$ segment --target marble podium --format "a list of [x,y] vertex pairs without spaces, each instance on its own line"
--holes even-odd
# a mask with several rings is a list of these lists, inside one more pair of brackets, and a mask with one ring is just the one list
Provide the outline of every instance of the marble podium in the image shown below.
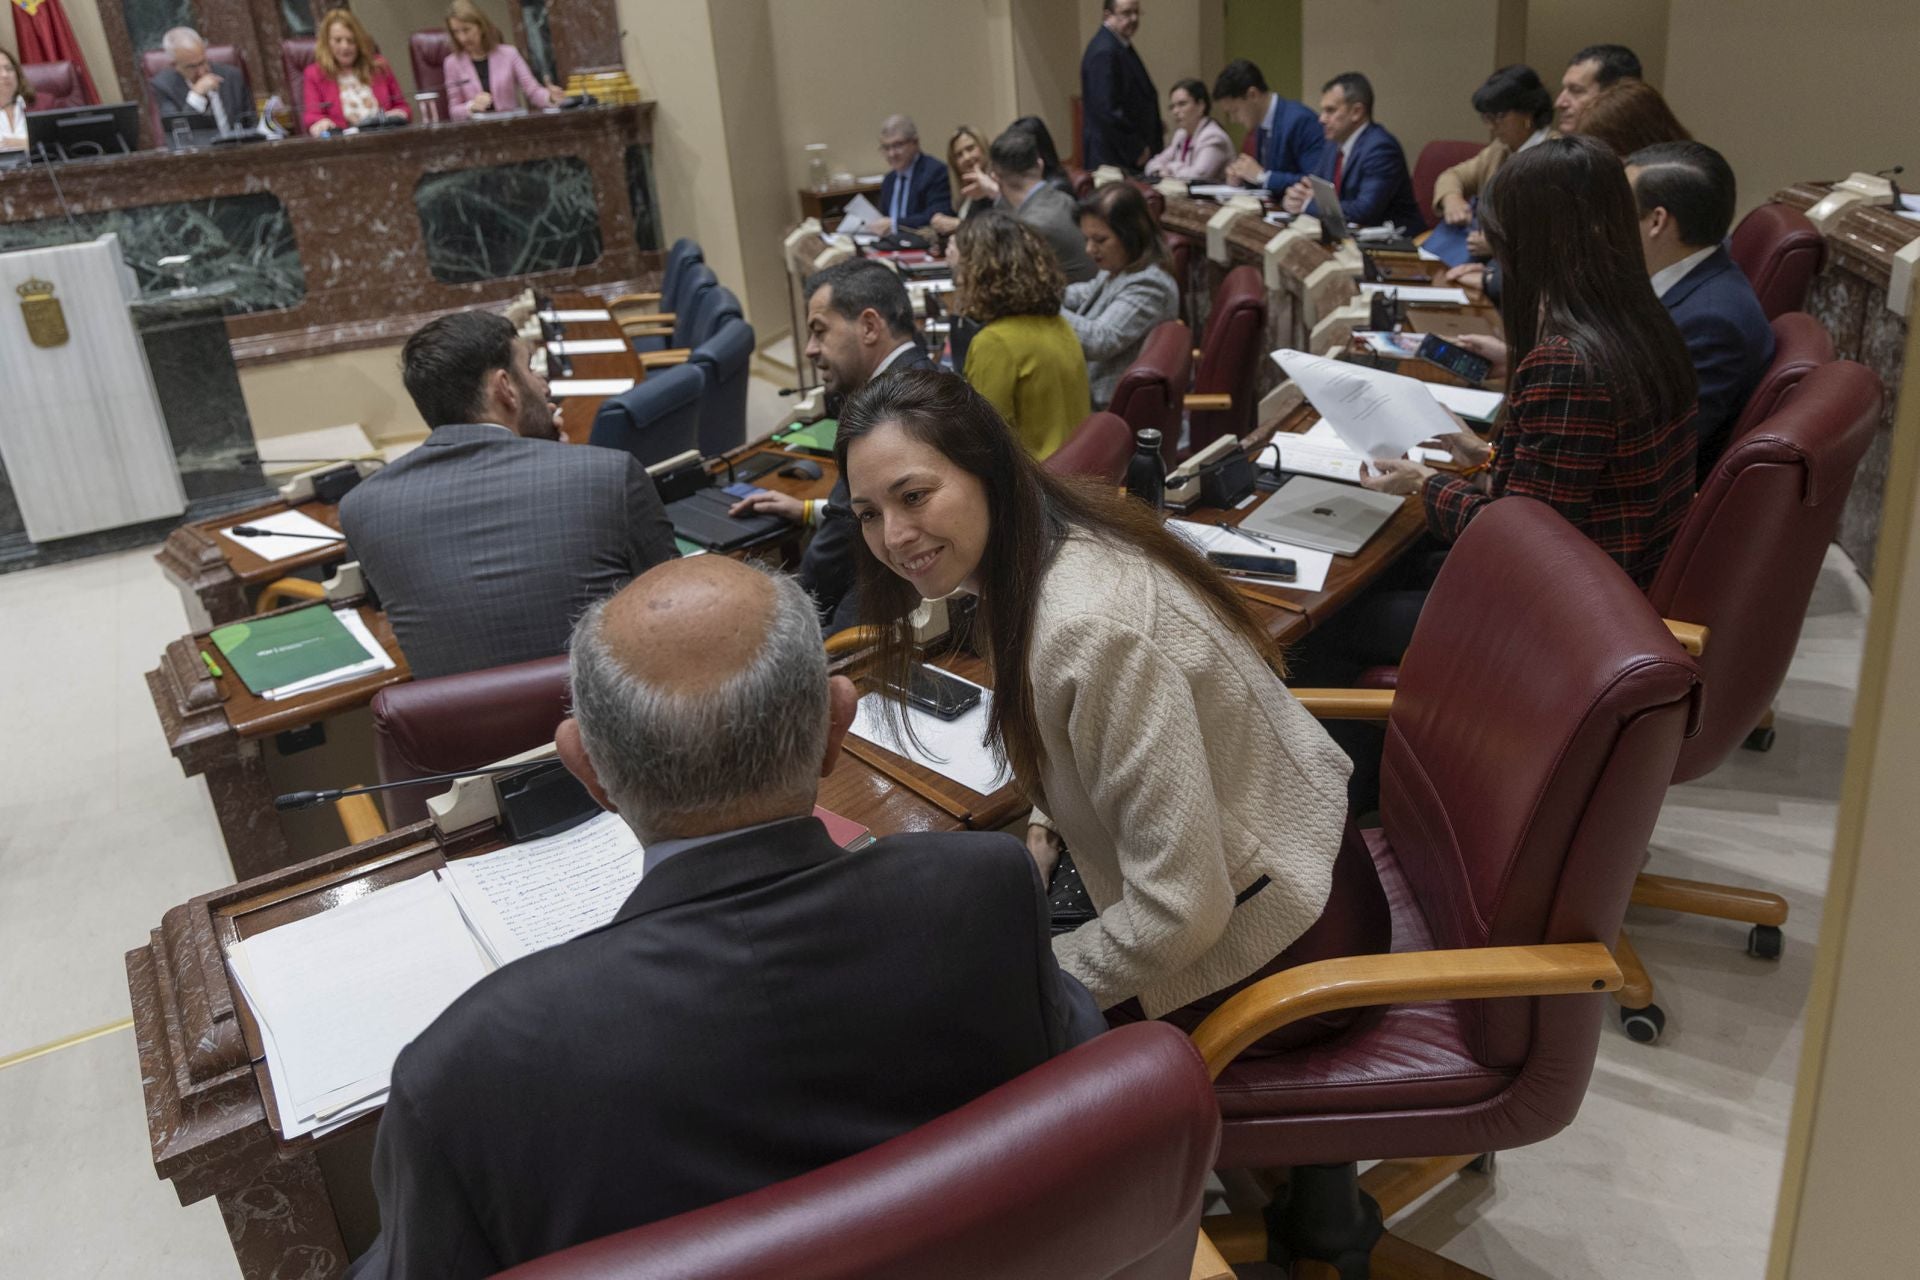
[[7,387],[8,412],[0,417],[0,451],[27,536],[37,544],[181,515],[188,504],[157,392],[129,306],[139,293],[114,235],[90,242],[0,254],[0,296],[11,301],[0,321],[0,386]]

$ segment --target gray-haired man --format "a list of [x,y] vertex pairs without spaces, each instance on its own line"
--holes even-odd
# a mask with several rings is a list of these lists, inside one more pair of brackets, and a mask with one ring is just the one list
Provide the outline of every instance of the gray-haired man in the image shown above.
[[865,228],[875,234],[930,226],[935,213],[953,214],[947,165],[922,152],[916,125],[910,118],[898,114],[887,117],[880,129],[880,149],[889,167],[882,181],[879,203],[883,218]]
[[831,770],[854,714],[854,687],[827,672],[813,603],[794,582],[715,555],[660,565],[587,613],[576,629],[571,657],[575,715],[558,733],[560,754],[602,803],[620,814],[645,845],[643,880],[610,923],[598,931],[510,964],[473,987],[399,1056],[376,1144],[373,1173],[384,1229],[354,1275],[484,1276],[561,1248],[740,1194],[853,1154],[955,1108],[1102,1028],[1097,1011],[1052,961],[1046,903],[1030,856],[1012,836],[982,833],[895,835],[848,854],[812,815],[819,778]]
[[161,43],[174,64],[156,75],[149,83],[163,119],[170,116],[191,115],[211,117],[221,133],[241,127],[253,117],[253,106],[245,73],[236,66],[214,64],[208,59],[206,40],[192,28],[176,27],[165,32]]

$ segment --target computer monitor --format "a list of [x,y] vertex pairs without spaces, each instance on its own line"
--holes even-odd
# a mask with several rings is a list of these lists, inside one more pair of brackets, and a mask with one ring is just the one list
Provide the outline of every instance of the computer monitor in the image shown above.
[[28,150],[37,159],[69,160],[131,153],[138,147],[138,106],[131,101],[97,106],[80,106],[27,113]]

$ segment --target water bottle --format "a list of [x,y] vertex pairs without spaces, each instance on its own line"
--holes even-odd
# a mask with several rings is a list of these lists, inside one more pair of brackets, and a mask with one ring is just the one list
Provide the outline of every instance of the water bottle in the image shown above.
[[1140,430],[1136,436],[1136,449],[1128,464],[1125,479],[1125,488],[1130,495],[1141,500],[1156,511],[1164,507],[1166,470],[1161,451],[1162,432],[1150,428]]

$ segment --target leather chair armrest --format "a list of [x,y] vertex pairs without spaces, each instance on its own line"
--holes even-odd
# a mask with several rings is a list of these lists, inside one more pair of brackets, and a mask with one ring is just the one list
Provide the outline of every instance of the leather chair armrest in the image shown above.
[[1606,945],[1597,941],[1533,946],[1440,950],[1344,957],[1302,965],[1250,985],[1222,1004],[1195,1029],[1191,1037],[1214,1079],[1248,1046],[1280,1027],[1321,1013],[1373,1005],[1445,1000],[1580,994],[1618,990],[1624,977]]
[[305,579],[289,577],[275,580],[263,588],[256,607],[258,612],[265,612],[295,601],[318,601],[328,599],[324,584]]
[[349,844],[356,845],[386,834],[388,830],[373,796],[362,794],[343,797],[334,802],[335,811],[340,820]]
[[686,363],[691,357],[691,348],[673,348],[661,351],[640,353],[638,357],[643,370],[675,366]]
[[1189,393],[1184,398],[1184,405],[1187,410],[1229,410],[1232,406],[1232,395],[1225,393]]
[[1710,629],[1704,626],[1670,619],[1663,619],[1666,626],[1687,653],[1693,656],[1700,656],[1704,653],[1710,634]]
[[1395,691],[1390,689],[1344,688],[1324,689],[1303,688],[1291,690],[1295,697],[1317,719],[1360,720],[1385,720],[1389,716]]
[[607,304],[608,310],[625,305],[657,305],[662,298],[662,294],[656,290],[652,292],[639,292],[622,295],[610,300]]

